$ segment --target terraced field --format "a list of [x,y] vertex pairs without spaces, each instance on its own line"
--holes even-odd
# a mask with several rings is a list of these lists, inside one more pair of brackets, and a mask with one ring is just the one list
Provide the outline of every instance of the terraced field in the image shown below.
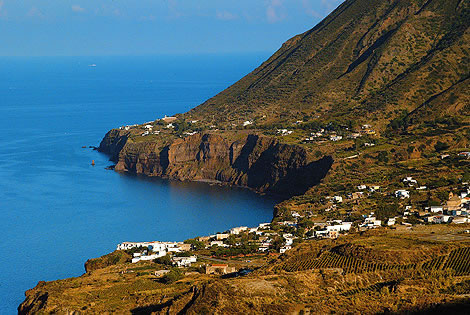
[[299,257],[294,257],[276,267],[275,270],[283,270],[289,272],[308,270],[335,268],[341,268],[346,273],[356,273],[373,272],[391,270],[408,270],[413,269],[436,270],[453,270],[457,276],[470,275],[470,246],[453,250],[448,255],[443,255],[431,260],[420,263],[404,264],[370,263],[364,261],[350,256],[345,256],[330,252],[331,251],[324,252],[317,258],[309,258],[306,254]]

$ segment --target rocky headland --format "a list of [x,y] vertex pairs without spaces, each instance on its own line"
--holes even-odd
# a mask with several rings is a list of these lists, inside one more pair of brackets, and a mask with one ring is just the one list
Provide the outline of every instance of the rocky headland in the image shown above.
[[112,160],[116,163],[115,171],[147,175],[179,180],[200,181],[215,181],[219,183],[247,187],[261,193],[272,193],[288,196],[302,194],[325,177],[333,163],[333,158],[329,155],[316,160],[310,157],[302,146],[283,144],[277,139],[253,134],[249,134],[241,139],[233,141],[221,135],[214,133],[200,133],[183,138],[177,138],[169,144],[165,145],[155,141],[135,142],[130,140],[128,132],[117,129],[113,129],[106,134],[99,147],[99,151],[110,155]]

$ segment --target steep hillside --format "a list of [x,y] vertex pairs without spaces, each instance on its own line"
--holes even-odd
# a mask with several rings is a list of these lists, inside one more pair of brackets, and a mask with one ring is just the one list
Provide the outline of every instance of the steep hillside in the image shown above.
[[406,110],[416,117],[434,118],[446,114],[462,115],[469,112],[469,73],[470,35],[468,29],[470,21],[468,0],[347,0],[326,18],[312,29],[289,40],[270,58],[254,71],[224,91],[189,112],[189,116],[204,119],[217,112],[218,120],[236,122],[239,118],[253,119],[259,124],[276,121],[298,120],[303,117],[340,118],[347,113],[349,119],[369,117],[387,121],[397,115],[399,110]]
[[[41,282],[34,288],[27,291],[25,300],[18,308],[19,314],[103,314],[107,313],[128,314],[339,314],[351,313],[364,314],[416,314],[423,313],[468,314],[470,286],[470,237],[461,237],[463,232],[468,226],[449,227],[441,231],[435,226],[432,231],[422,229],[380,232],[371,231],[365,234],[354,234],[339,240],[306,241],[279,258],[263,254],[268,261],[246,276],[226,276],[205,274],[202,268],[195,266],[181,270],[179,278],[169,283],[154,273],[166,267],[154,262],[141,262],[135,265],[117,258],[111,266],[108,257],[124,256],[128,254],[118,251],[104,257],[93,260],[98,262],[92,270],[79,277],[49,282]],[[246,258],[230,261],[248,265]],[[445,236],[442,241],[433,241],[435,235]],[[200,266],[211,261],[199,262]]]

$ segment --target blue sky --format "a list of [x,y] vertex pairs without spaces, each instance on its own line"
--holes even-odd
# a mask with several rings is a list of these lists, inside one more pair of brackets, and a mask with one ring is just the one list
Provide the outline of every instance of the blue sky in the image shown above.
[[0,0],[0,55],[7,56],[130,55],[165,54],[185,54],[243,52],[270,52],[278,49],[284,41],[311,28],[343,1],[341,0]]

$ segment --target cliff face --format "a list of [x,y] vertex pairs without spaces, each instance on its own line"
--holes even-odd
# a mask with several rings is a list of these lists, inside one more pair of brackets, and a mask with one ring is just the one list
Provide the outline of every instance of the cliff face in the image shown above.
[[244,139],[236,141],[230,141],[220,135],[210,134],[198,134],[182,139],[176,139],[170,144],[162,147],[156,142],[131,142],[125,132],[117,130],[112,130],[105,136],[100,145],[99,150],[110,155],[112,160],[116,162],[116,171],[127,172],[181,180],[204,181],[213,181],[247,187],[251,188],[259,192],[270,192],[285,195],[293,195],[305,193],[308,189],[319,182],[327,173],[333,162],[332,157],[325,157],[316,161],[309,161],[306,151],[301,146],[282,144],[277,139],[253,135],[249,135]]

